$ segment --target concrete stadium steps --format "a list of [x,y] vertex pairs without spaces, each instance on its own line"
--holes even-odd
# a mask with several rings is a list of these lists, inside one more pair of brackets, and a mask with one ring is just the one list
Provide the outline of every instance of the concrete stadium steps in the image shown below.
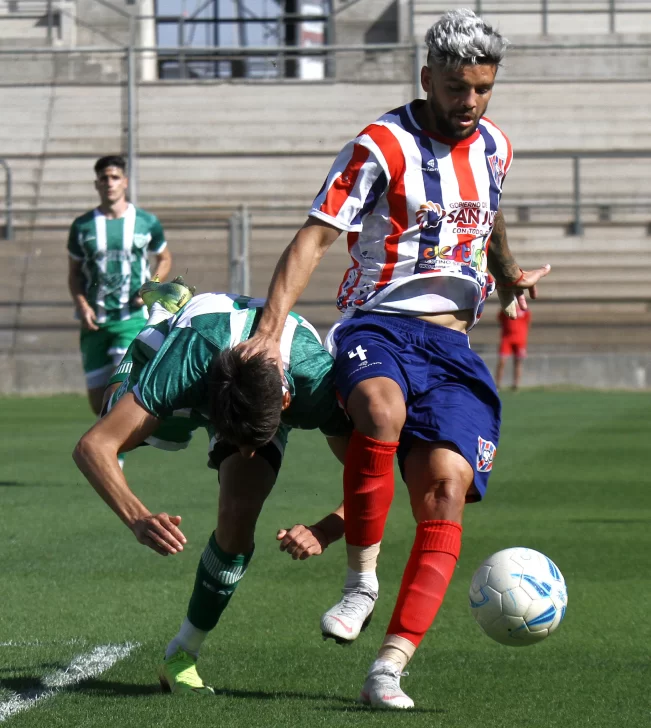
[[[310,204],[341,145],[382,112],[409,99],[410,90],[405,84],[317,84],[272,82],[256,84],[143,84],[139,89],[139,201],[144,207],[170,209],[190,206],[292,200]],[[3,123],[0,132],[0,156],[8,157],[14,172],[14,197],[17,226],[54,224],[60,216],[55,210],[83,210],[95,205],[92,166],[98,155],[124,151],[124,87],[117,85],[90,86],[42,85],[3,88]],[[539,82],[534,85],[508,82],[499,85],[491,102],[490,115],[512,137],[517,155],[505,186],[504,209],[518,208],[533,222],[547,220],[571,223],[572,167],[568,159],[518,159],[517,150],[586,150],[651,148],[651,84],[603,82],[598,87],[600,107],[609,113],[585,118],[586,84]],[[588,160],[581,161],[582,197],[595,203],[584,212],[587,223],[607,214],[619,221],[647,222],[651,214],[651,166],[648,159]],[[0,173],[0,195],[4,194],[4,178]],[[540,209],[534,203],[557,205]],[[600,211],[596,204],[610,207]]]
[[271,83],[253,84],[207,84],[200,87],[174,84],[143,85],[139,90],[140,152],[170,152],[189,149],[211,153],[241,151],[251,154],[272,151],[324,150],[337,152],[341,146],[382,113],[411,100],[409,87],[404,84],[289,83]]
[[[548,29],[550,34],[569,33],[580,35],[591,35],[608,32],[610,19],[609,14],[609,3],[603,0],[550,0],[546,3],[549,10]],[[483,0],[481,4],[481,16],[509,37],[515,34],[526,36],[539,36],[541,32],[542,20],[539,12],[533,12],[532,3],[527,0]],[[618,0],[617,4],[616,29],[618,33],[638,33],[651,31],[651,13],[643,11],[651,9],[650,0]],[[425,29],[451,7],[447,3],[429,0],[414,0],[414,27]],[[536,3],[535,10],[540,10],[540,3]]]
[[[179,151],[180,147],[212,152],[241,150],[253,153],[276,149],[281,142],[286,150],[303,149],[303,139],[309,139],[313,148],[336,153],[342,145],[382,113],[410,100],[411,90],[404,84],[270,84],[252,85],[205,84],[198,93],[197,87],[180,85],[143,85],[139,92],[140,151]],[[623,83],[604,81],[598,84],[599,110],[607,109],[609,113],[586,112],[585,98],[588,91],[584,83],[537,81],[534,85],[517,82],[499,83],[490,102],[489,117],[507,133],[517,149],[566,150],[617,148],[634,150],[651,147],[651,130],[647,123],[651,110],[651,96],[648,82]],[[165,133],[167,125],[176,130],[176,136]]]
[[[557,228],[511,228],[511,246],[522,265],[533,268],[550,261],[554,271],[540,286],[541,300],[533,303],[535,335],[531,345],[542,351],[560,347],[575,350],[639,350],[651,345],[651,308],[649,304],[651,285],[651,260],[645,228],[614,229],[627,242],[615,251],[609,230],[587,229],[584,237],[563,236]],[[52,351],[75,351],[78,333],[67,289],[67,257],[65,253],[65,227],[28,242],[5,243],[0,249],[0,348],[34,352],[50,347]],[[191,226],[163,217],[174,258],[173,275],[181,274],[201,292],[229,289],[226,229]],[[255,215],[251,238],[251,294],[265,297],[270,277],[279,256],[304,218],[266,211],[268,216]],[[296,307],[324,333],[339,316],[333,301],[349,260],[343,238],[332,246]],[[487,305],[482,321],[472,334],[473,345],[492,351],[497,336],[496,305],[494,298]]]

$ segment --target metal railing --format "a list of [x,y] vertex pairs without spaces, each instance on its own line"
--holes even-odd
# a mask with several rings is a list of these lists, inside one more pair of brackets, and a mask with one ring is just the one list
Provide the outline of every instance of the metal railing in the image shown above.
[[[540,30],[543,35],[549,35],[549,21],[552,16],[601,15],[608,17],[608,32],[612,34],[617,32],[617,16],[651,13],[651,3],[646,0],[577,0],[570,2],[563,0],[475,0],[466,4],[474,9],[476,13],[490,19],[493,15],[498,19],[504,16],[540,16]],[[415,1],[416,12],[443,13],[450,9],[449,3],[434,1],[428,3]]]
[[5,216],[4,239],[8,241],[13,240],[13,204],[12,181],[12,175],[11,168],[7,160],[0,158],[0,166],[4,167],[5,175]]
[[[589,159],[651,159],[651,150],[633,150],[607,151],[558,152],[550,151],[528,151],[516,153],[518,159],[540,160],[561,159],[567,160],[571,163],[572,185],[572,191],[571,202],[549,201],[544,200],[519,202],[515,198],[506,206],[518,208],[518,220],[525,223],[528,218],[527,208],[564,208],[572,210],[573,216],[569,229],[570,234],[578,236],[583,235],[584,229],[584,211],[587,207],[598,208],[600,221],[607,222],[611,220],[611,208],[618,204],[612,201],[604,200],[595,200],[587,201],[583,199],[581,177],[581,161]],[[648,198],[649,202],[649,231],[651,234],[651,193]],[[634,201],[633,206],[638,205]]]

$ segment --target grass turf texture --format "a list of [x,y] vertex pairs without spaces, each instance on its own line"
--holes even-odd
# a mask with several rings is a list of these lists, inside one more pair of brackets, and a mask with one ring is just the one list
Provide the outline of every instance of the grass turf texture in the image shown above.
[[[183,618],[197,563],[214,523],[217,476],[205,468],[205,438],[199,435],[188,452],[173,454],[143,449],[126,457],[129,482],[150,509],[181,514],[188,544],[183,554],[164,558],[139,545],[80,475],[69,456],[74,444],[91,420],[84,398],[2,399],[0,485],[2,504],[2,605],[0,627],[0,645],[0,704],[11,691],[21,692],[38,686],[41,677],[100,644],[138,642],[141,646],[106,672],[8,719],[4,725],[16,727],[197,726],[420,726],[633,727],[649,725],[649,555],[651,543],[651,496],[648,485],[648,459],[651,424],[651,394],[529,391],[505,396],[502,439],[486,502],[467,509],[462,556],[439,617],[414,658],[403,685],[418,707],[413,713],[375,713],[354,703],[387,624],[414,532],[404,487],[399,478],[380,563],[381,595],[371,627],[351,648],[321,642],[318,626],[320,614],[338,599],[345,566],[343,543],[334,544],[324,556],[297,563],[278,551],[274,538],[277,527],[314,522],[340,499],[340,469],[318,434],[294,432],[279,481],[260,518],[254,562],[218,627],[205,645],[199,672],[217,691],[214,701],[160,695],[155,672],[165,646]],[[467,591],[472,571],[490,552],[521,544],[543,551],[557,563],[569,585],[568,613],[558,632],[540,645],[518,649],[500,646],[483,635],[468,612]]]

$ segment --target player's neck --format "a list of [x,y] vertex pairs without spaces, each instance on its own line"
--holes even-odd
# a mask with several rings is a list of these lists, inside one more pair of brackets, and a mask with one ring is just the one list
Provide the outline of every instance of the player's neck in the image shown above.
[[107,204],[101,203],[98,208],[107,219],[119,219],[125,215],[129,207],[129,203],[126,198],[124,198],[116,202]]

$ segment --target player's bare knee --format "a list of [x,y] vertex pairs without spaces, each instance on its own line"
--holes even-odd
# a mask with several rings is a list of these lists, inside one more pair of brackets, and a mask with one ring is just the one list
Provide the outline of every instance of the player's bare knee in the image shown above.
[[467,492],[472,485],[472,480],[468,480],[467,473],[461,472],[451,473],[433,478],[423,488],[416,491],[410,491],[412,512],[417,523],[428,520],[449,520],[460,521],[464,509]]
[[398,439],[406,418],[406,409],[404,399],[399,387],[385,387],[377,386],[364,388],[360,385],[353,392],[348,401],[347,409],[357,429],[367,435],[382,440],[389,440],[393,441]]

